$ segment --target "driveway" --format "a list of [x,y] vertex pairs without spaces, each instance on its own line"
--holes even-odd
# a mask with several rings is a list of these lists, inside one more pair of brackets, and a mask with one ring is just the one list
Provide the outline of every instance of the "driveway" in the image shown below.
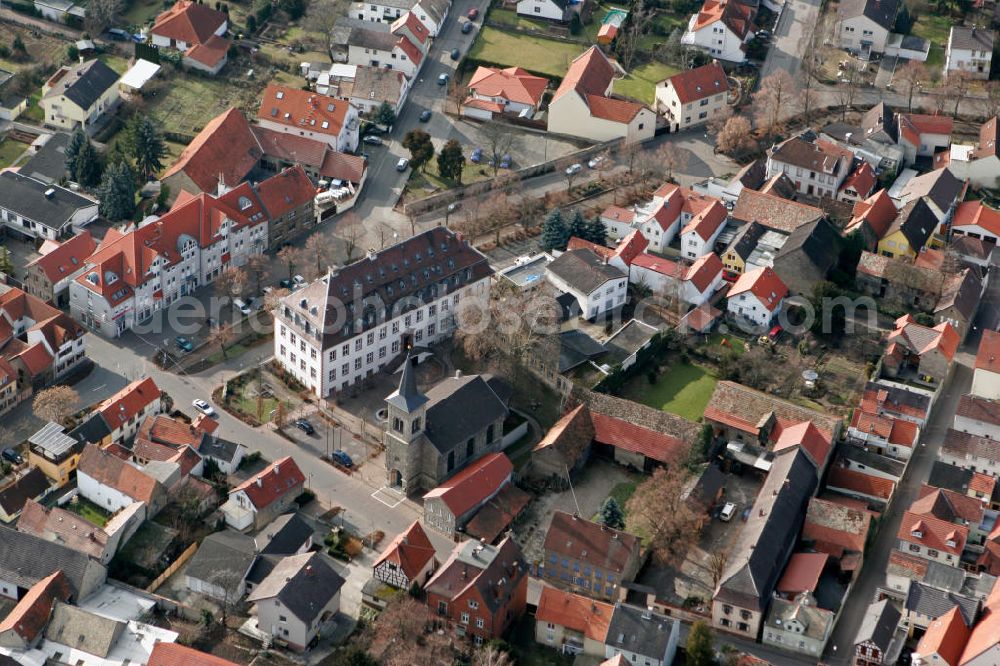
[[798,74],[801,65],[801,61],[811,30],[818,22],[821,0],[787,0],[774,32],[773,40],[766,59],[761,69],[761,80],[777,70],[785,70],[795,78]]

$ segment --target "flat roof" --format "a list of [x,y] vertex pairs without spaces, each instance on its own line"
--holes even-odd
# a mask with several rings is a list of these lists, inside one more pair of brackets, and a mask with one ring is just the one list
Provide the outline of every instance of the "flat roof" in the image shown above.
[[120,83],[125,86],[139,90],[162,69],[160,65],[140,58],[121,78]]
[[64,428],[60,425],[54,422],[49,422],[29,438],[29,444],[36,446],[48,457],[55,459],[62,455],[78,443],[77,441],[65,433]]
[[513,266],[503,270],[499,274],[520,287],[526,287],[535,285],[543,279],[545,274],[545,269],[553,260],[551,257],[541,254],[526,260]]

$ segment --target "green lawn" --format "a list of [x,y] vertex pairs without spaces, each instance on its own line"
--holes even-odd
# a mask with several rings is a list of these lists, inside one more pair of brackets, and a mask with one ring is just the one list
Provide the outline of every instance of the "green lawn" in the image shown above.
[[717,383],[717,379],[707,368],[687,363],[679,363],[669,367],[658,379],[656,384],[649,384],[646,375],[640,375],[627,384],[622,396],[671,413],[695,422],[700,419]]
[[936,15],[925,12],[920,15],[910,32],[915,36],[931,41],[931,48],[924,66],[930,69],[938,68],[944,65],[944,48],[949,38],[950,28],[953,23],[952,19],[947,16]]
[[572,60],[586,49],[578,44],[560,42],[555,40],[525,35],[519,35],[485,26],[480,33],[468,55],[472,58],[502,66],[518,66],[540,74],[560,77],[564,76]]
[[77,495],[77,499],[66,504],[65,508],[99,527],[104,527],[110,518],[110,514],[91,502]]
[[520,15],[513,9],[492,8],[489,15],[491,20],[505,25],[517,28],[543,31],[547,31],[549,26],[545,21]]
[[9,138],[0,140],[0,168],[12,166],[17,159],[28,149],[29,145]]
[[[459,185],[455,181],[441,177],[438,171],[437,159],[436,156],[418,172],[414,170],[411,173],[408,185],[412,190],[443,190],[450,189]],[[468,154],[463,169],[462,183],[466,185],[478,181],[489,179],[493,177],[492,168],[482,163],[478,164],[468,161]]]
[[36,91],[29,96],[28,108],[19,116],[19,120],[31,121],[41,124],[44,120],[44,111],[39,105],[41,95],[40,91]]
[[678,70],[668,65],[654,61],[636,68],[631,71],[626,78],[614,81],[613,92],[640,100],[651,105],[655,100],[655,87],[657,83],[677,73]]
[[[622,509],[626,514],[626,505],[628,501],[634,493],[638,484],[633,481],[625,481],[615,485],[609,493],[609,497],[613,497]],[[600,517],[600,510],[592,517],[592,521],[599,522]]]
[[165,9],[165,4],[168,6],[173,3],[165,3],[161,0],[132,0],[130,7],[122,16],[122,24],[136,28],[144,26],[148,22],[153,21],[157,15]]
[[[733,351],[736,356],[742,356],[746,351],[743,339],[729,335],[724,335],[714,331],[709,337],[707,343],[711,350],[721,352],[725,348]],[[725,339],[727,345],[722,345]]]
[[222,76],[211,78],[175,73],[162,81],[158,80],[157,95],[149,101],[148,114],[167,132],[194,136],[213,118],[232,106],[249,109],[254,106],[254,101],[263,87],[264,82],[247,80],[241,77],[235,68],[230,68]]

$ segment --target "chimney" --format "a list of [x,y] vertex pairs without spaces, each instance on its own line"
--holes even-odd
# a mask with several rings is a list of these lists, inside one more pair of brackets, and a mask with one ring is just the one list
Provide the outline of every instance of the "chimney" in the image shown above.
[[641,619],[647,620],[651,619],[653,607],[651,606],[647,606],[643,612],[641,617],[643,618]]
[[256,484],[258,488],[262,488],[262,479],[261,477],[257,477],[256,482]]
[[462,370],[458,369],[455,372],[455,378],[457,379],[461,379],[462,377]]

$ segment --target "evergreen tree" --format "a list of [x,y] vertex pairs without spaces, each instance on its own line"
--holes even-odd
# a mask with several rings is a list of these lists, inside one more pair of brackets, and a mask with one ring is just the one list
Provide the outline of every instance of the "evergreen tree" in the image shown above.
[[76,174],[76,159],[81,147],[89,141],[82,129],[77,128],[70,137],[64,151],[66,171],[74,178]]
[[164,140],[148,116],[140,116],[138,114],[133,116],[136,122],[129,121],[129,140],[128,145],[131,155],[134,159],[137,171],[144,181],[154,178],[163,166],[162,159],[167,152]]
[[438,156],[437,160],[439,173],[442,177],[454,180],[461,184],[462,174],[465,161],[461,146],[457,140],[451,138],[443,147]]
[[607,241],[607,230],[606,226],[599,216],[595,217],[587,223],[586,239],[598,245],[605,245]]
[[375,112],[374,119],[376,123],[387,127],[393,125],[396,119],[396,115],[392,106],[387,102],[383,101]]
[[0,246],[0,272],[9,275],[13,275],[15,269],[9,250],[4,246]]
[[589,229],[588,224],[581,211],[576,209],[569,224],[569,237],[577,237],[582,239],[589,240],[588,233]]
[[99,210],[101,215],[110,220],[115,221],[130,219],[135,211],[135,197],[136,187],[134,175],[128,164],[123,162],[118,162],[108,166],[104,173],[98,192],[100,200]]
[[416,171],[433,158],[434,150],[430,135],[426,132],[422,130],[416,129],[406,133],[402,142],[402,146],[410,151],[411,157],[410,161],[412,166]]
[[76,169],[73,175],[73,179],[83,187],[89,189],[97,186],[100,182],[103,169],[100,156],[94,148],[92,143],[87,139],[79,151],[75,160],[75,165]]
[[685,647],[686,657],[686,663],[690,666],[713,666],[715,660],[712,635],[708,625],[701,621],[697,621],[692,626],[689,632]]
[[616,529],[621,529],[625,527],[624,513],[620,505],[614,497],[609,496],[604,502],[600,509],[600,522],[609,527]]
[[542,227],[542,247],[544,250],[565,249],[569,239],[569,229],[563,218],[561,213],[558,209],[553,211],[546,217]]

